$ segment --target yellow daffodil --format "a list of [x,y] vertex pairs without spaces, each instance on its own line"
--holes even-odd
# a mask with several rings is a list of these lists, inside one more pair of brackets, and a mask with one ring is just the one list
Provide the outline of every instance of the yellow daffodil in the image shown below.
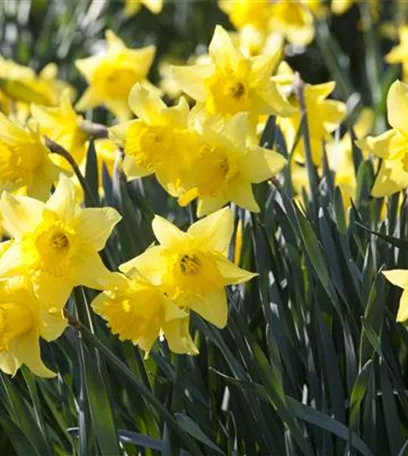
[[247,25],[252,25],[254,28],[264,30],[268,28],[269,20],[271,16],[272,8],[272,3],[268,0],[260,0],[256,1],[250,0],[219,0],[218,4],[222,11],[224,11],[228,16],[233,25],[238,29],[240,29]]
[[0,210],[4,218],[3,223],[6,229],[14,238],[12,245],[0,260],[0,276],[7,277],[25,274],[32,278],[36,294],[42,302],[49,302],[56,306],[64,305],[73,287],[81,284],[96,289],[101,289],[100,281],[110,273],[103,264],[98,253],[104,246],[114,226],[121,218],[114,208],[101,208],[81,209],[76,203],[74,185],[68,177],[61,175],[55,191],[46,203],[30,198],[3,193],[0,203]]
[[26,279],[20,277],[0,282],[0,370],[14,376],[22,364],[26,365],[34,374],[43,377],[52,377],[57,375],[47,368],[41,359],[40,346],[40,338],[49,342],[58,338],[66,328],[67,323],[63,316],[62,309],[54,304],[47,305],[36,297]]
[[279,62],[281,53],[279,48],[273,53],[249,58],[245,58],[239,50],[234,46],[228,33],[221,26],[217,26],[209,47],[209,55],[212,63],[189,66],[172,66],[173,77],[186,93],[205,107],[206,112],[212,115],[229,116],[241,112],[248,112],[250,116],[249,120],[256,121],[260,114],[271,114],[285,116],[290,115],[295,111],[279,90],[276,83],[271,79],[272,73]]
[[[326,99],[335,88],[335,81],[316,85],[305,84],[304,89],[304,99],[306,107],[311,150],[313,162],[318,166],[322,165],[323,149],[323,141],[330,138],[330,133],[335,130],[346,116],[346,107],[344,103],[338,101]],[[300,109],[298,109],[293,116],[286,118],[279,118],[278,123],[283,133],[288,150],[292,151],[298,131],[300,127],[301,119]],[[298,143],[293,152],[297,160],[304,160],[305,154],[302,138]]]
[[402,64],[403,74],[403,78],[405,82],[408,82],[408,25],[404,25],[399,27],[398,31],[399,39],[400,43],[389,52],[385,57],[385,62],[393,64]]
[[[40,132],[54,141],[66,149],[72,156],[79,165],[84,159],[86,151],[85,144],[88,139],[88,135],[80,128],[80,124],[82,117],[77,114],[72,106],[70,94],[66,91],[62,96],[59,106],[55,107],[50,107],[35,105],[30,106],[32,115],[38,122]],[[57,157],[61,160],[57,162],[60,166],[72,171],[71,167],[67,161],[61,157]]]
[[390,195],[408,187],[408,128],[405,121],[408,115],[408,85],[396,80],[390,88],[387,97],[387,102],[388,122],[393,128],[376,137],[369,136],[366,139],[357,141],[356,144],[362,149],[370,152],[383,160],[372,191],[373,197],[380,197]]
[[125,0],[125,4],[124,11],[125,16],[130,17],[135,16],[139,11],[143,4],[147,9],[148,9],[154,14],[158,14],[162,11],[163,5],[163,0]]
[[400,300],[399,307],[397,315],[397,322],[405,322],[408,318],[408,270],[400,270],[396,269],[398,270],[383,271],[383,273],[387,279],[393,284],[403,289],[403,292]]
[[[106,320],[113,334],[117,334],[121,340],[130,340],[148,353],[159,335],[163,334],[167,341],[171,350],[176,353],[198,353],[188,331],[188,315],[160,291],[159,287],[155,286],[134,269],[127,272],[127,276],[117,275],[116,283],[95,298],[92,304],[94,311]],[[182,334],[181,327],[186,327]]]
[[257,275],[240,269],[226,258],[233,231],[233,219],[230,209],[225,208],[191,225],[187,232],[182,231],[168,221],[158,216],[155,217],[152,224],[154,233],[160,245],[152,247],[139,256],[121,266],[121,271],[126,273],[134,267],[163,291],[181,308],[187,311],[192,310],[221,329],[226,325],[228,312],[225,285],[244,283]]
[[320,0],[279,0],[272,3],[270,22],[270,30],[274,32],[279,32],[287,39],[289,43],[296,45],[305,46],[311,43],[315,35],[313,14],[320,15],[323,10]]
[[53,62],[44,67],[42,71],[37,75],[31,68],[20,65],[10,60],[7,60],[0,56],[0,90],[8,97],[12,100],[26,104],[33,103],[50,106],[58,104],[61,95],[64,90],[68,90],[72,98],[75,93],[72,87],[67,83],[57,79],[58,68]]
[[48,149],[42,141],[38,132],[33,129],[24,129],[6,117],[4,114],[0,113],[0,186],[2,186],[10,191],[14,191],[26,187],[28,196],[44,200],[48,197],[52,184],[58,179],[58,175],[61,170],[53,162]]
[[189,107],[185,99],[181,98],[176,106],[168,107],[155,92],[149,91],[137,84],[131,91],[129,97],[129,104],[133,112],[137,115],[138,119],[110,128],[110,136],[124,146],[125,154],[123,165],[124,170],[129,180],[146,176],[155,173],[162,186],[174,196],[178,196],[177,183],[183,170],[188,170],[186,162],[190,162],[191,148],[185,141],[191,140],[192,133],[188,132]]
[[250,145],[247,141],[246,114],[241,113],[231,117],[219,130],[210,124],[201,124],[201,141],[192,153],[193,157],[191,168],[186,176],[181,176],[181,180],[187,191],[181,195],[179,202],[183,205],[188,204],[194,197],[199,197],[197,212],[199,217],[206,215],[219,209],[230,201],[250,211],[258,212],[260,209],[253,195],[252,184],[262,182],[274,176],[282,170],[286,163],[285,158],[276,152],[262,147]]
[[155,55],[156,48],[152,46],[139,49],[128,49],[121,39],[115,35],[111,30],[106,31],[107,51],[91,57],[75,61],[78,69],[86,78],[89,85],[75,107],[79,110],[86,110],[103,104],[116,115],[121,122],[131,118],[131,112],[128,106],[128,95],[133,85],[138,82],[150,86],[146,78]]

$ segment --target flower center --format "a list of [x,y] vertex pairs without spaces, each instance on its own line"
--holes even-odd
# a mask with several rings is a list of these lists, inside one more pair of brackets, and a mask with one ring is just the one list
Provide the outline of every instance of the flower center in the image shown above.
[[23,147],[6,144],[0,141],[0,179],[3,181],[10,181],[14,183],[23,185],[27,183],[30,175],[41,163],[44,152],[41,146],[32,142],[33,143],[28,143]]
[[134,84],[144,78],[145,74],[140,72],[137,67],[127,65],[119,55],[115,60],[103,61],[93,74],[91,83],[100,95],[110,99],[115,98],[126,98]]
[[8,303],[0,304],[0,352],[9,350],[9,345],[14,339],[30,330],[33,325],[33,316],[30,310],[25,306],[21,304],[12,302]]
[[239,112],[248,110],[250,106],[249,88],[244,74],[239,76],[229,70],[225,71],[218,71],[206,82],[207,96],[206,108],[210,113],[215,114],[232,115]]
[[145,125],[141,129],[139,124],[134,124],[129,130],[126,142],[125,149],[126,153],[134,158],[138,166],[153,173],[163,162],[163,158],[170,150],[173,144],[172,135],[167,127],[159,126],[149,126]]
[[200,268],[200,262],[196,255],[191,255],[185,254],[181,257],[180,262],[180,268],[183,274],[188,275],[195,275],[199,272]]
[[55,277],[59,277],[68,273],[72,256],[74,255],[78,247],[76,240],[76,233],[74,229],[61,221],[55,213],[50,211],[45,213],[44,220],[37,228],[35,232],[27,236],[22,243],[22,247],[25,263],[29,269],[43,271]]

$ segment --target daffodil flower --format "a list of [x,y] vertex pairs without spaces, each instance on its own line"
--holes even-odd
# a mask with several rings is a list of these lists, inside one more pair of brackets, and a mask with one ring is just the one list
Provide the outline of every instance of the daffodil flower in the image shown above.
[[51,153],[42,141],[39,132],[29,126],[26,130],[9,119],[4,114],[0,113],[0,185],[14,191],[26,187],[29,196],[42,200],[46,200],[49,195],[52,184],[58,179],[58,175],[62,170],[54,164],[51,158]]
[[196,354],[197,350],[188,331],[188,314],[183,311],[162,292],[159,287],[152,284],[135,269],[131,269],[126,275],[115,274],[116,279],[109,288],[95,298],[92,303],[92,307],[96,313],[106,320],[113,334],[117,334],[122,341],[129,340],[140,347],[148,353],[158,336],[162,334],[166,339],[171,350],[176,353],[185,353]]
[[123,168],[128,180],[144,177],[155,173],[158,180],[167,191],[174,196],[179,195],[177,190],[180,173],[189,169],[191,144],[193,133],[188,131],[189,111],[188,103],[182,97],[176,106],[168,108],[155,91],[148,91],[137,83],[129,93],[129,103],[130,107],[138,119],[109,128],[111,138],[124,147],[125,153]]
[[228,312],[225,285],[244,283],[257,275],[239,268],[226,258],[233,231],[233,219],[230,209],[225,208],[191,225],[187,232],[183,232],[164,218],[156,216],[153,221],[152,225],[154,233],[160,245],[149,248],[146,252],[119,267],[122,272],[126,273],[135,268],[159,288],[182,309],[194,311],[221,329],[226,325]]
[[146,78],[155,55],[156,48],[152,46],[139,49],[129,49],[111,30],[106,31],[107,52],[76,61],[75,64],[78,69],[85,77],[89,85],[75,107],[80,111],[104,105],[116,115],[120,121],[125,121],[131,118],[131,113],[127,101],[129,92],[135,83],[139,82],[146,86],[151,87]]
[[404,77],[403,78],[406,83],[408,80],[408,25],[403,25],[398,28],[398,32],[399,38],[400,43],[389,52],[385,57],[385,62],[392,64],[402,64],[403,73]]
[[383,159],[382,164],[371,193],[375,197],[380,197],[390,195],[408,187],[408,128],[405,120],[408,115],[408,85],[396,80],[390,88],[387,97],[387,102],[388,122],[393,128],[376,137],[368,137],[355,143],[363,150],[369,151],[379,158]]
[[250,116],[249,121],[256,122],[259,115],[266,114],[286,116],[293,114],[294,109],[281,93],[276,83],[271,79],[272,73],[279,62],[281,52],[279,46],[275,53],[262,55],[257,57],[245,58],[242,54],[233,44],[227,31],[220,26],[217,26],[209,47],[210,63],[190,66],[172,66],[172,74],[176,81],[186,93],[205,107],[206,112],[211,115],[230,116],[240,112],[247,112]]
[[277,152],[247,143],[247,129],[246,114],[242,113],[231,117],[219,130],[211,124],[201,124],[201,140],[196,149],[191,151],[193,158],[191,168],[187,176],[181,176],[181,180],[186,191],[180,195],[179,201],[181,205],[187,205],[194,197],[199,197],[197,212],[199,217],[206,215],[219,209],[230,201],[252,212],[259,212],[259,207],[253,195],[252,184],[262,182],[274,176],[282,170],[286,163],[286,159]]
[[26,365],[34,374],[43,377],[54,377],[56,374],[47,368],[41,359],[40,346],[40,338],[49,342],[58,338],[66,328],[67,324],[60,307],[46,304],[38,299],[31,289],[27,279],[20,277],[0,282],[0,370],[14,376],[22,364]]
[[61,175],[55,191],[46,203],[27,197],[17,196],[4,192],[0,202],[0,210],[4,217],[3,226],[14,238],[12,245],[0,259],[0,277],[10,277],[20,275],[29,275],[33,282],[35,292],[41,301],[62,307],[65,303],[74,286],[83,285],[96,289],[102,289],[101,280],[111,274],[102,263],[98,253],[104,246],[114,226],[121,218],[114,208],[95,208],[81,209],[76,203],[74,184],[68,177]]
[[[316,166],[321,166],[323,157],[323,144],[324,140],[330,139],[330,135],[339,125],[346,116],[346,107],[344,103],[338,101],[326,99],[335,88],[335,82],[331,82],[315,85],[305,84],[304,89],[304,99],[306,107],[312,159]],[[291,151],[295,145],[296,137],[301,124],[301,116],[300,109],[297,109],[295,113],[291,117],[278,119],[278,124],[281,129],[285,139],[288,150]],[[305,161],[304,141],[300,140],[293,151],[297,160]],[[285,83],[288,75],[283,75]]]
[[[71,155],[75,159],[76,163],[81,164],[85,157],[86,151],[85,146],[88,136],[80,127],[80,123],[83,119],[75,111],[72,106],[71,99],[69,92],[65,91],[61,97],[60,105],[56,107],[50,107],[35,105],[31,105],[31,113],[38,123],[40,132],[54,141],[66,149]],[[58,157],[58,165],[69,171],[73,171],[70,165],[63,157]]]

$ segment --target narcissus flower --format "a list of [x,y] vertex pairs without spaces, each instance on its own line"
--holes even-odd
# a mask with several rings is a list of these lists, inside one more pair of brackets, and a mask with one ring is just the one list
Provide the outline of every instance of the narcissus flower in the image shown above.
[[[198,353],[188,331],[188,314],[183,311],[155,286],[134,269],[127,272],[127,276],[115,274],[116,278],[113,285],[96,297],[92,303],[93,310],[106,320],[113,334],[117,334],[122,341],[130,340],[148,353],[159,335],[163,334],[167,341],[171,350],[176,353]],[[180,331],[181,327],[185,327],[185,331]]]
[[26,279],[20,277],[0,282],[0,370],[14,376],[23,363],[36,375],[43,377],[52,377],[57,375],[45,366],[41,358],[40,347],[40,338],[49,342],[58,338],[66,328],[67,324],[62,312],[62,308],[55,305],[47,305],[36,297]]
[[7,60],[0,56],[0,91],[11,100],[25,104],[34,103],[50,106],[57,104],[63,91],[67,89],[72,97],[76,91],[67,83],[57,79],[58,68],[53,62],[45,66],[38,75],[30,68],[16,63],[11,60]]
[[7,277],[19,275],[29,275],[33,282],[35,291],[40,300],[58,306],[64,305],[73,287],[81,284],[96,289],[102,289],[101,282],[110,273],[103,264],[98,253],[104,246],[114,226],[121,218],[114,208],[98,208],[82,209],[76,204],[74,185],[68,177],[61,175],[55,191],[46,203],[30,198],[3,193],[0,203],[0,210],[4,218],[3,224],[14,240],[11,246],[0,259],[0,276]]
[[206,215],[219,209],[230,201],[250,211],[259,212],[259,207],[253,195],[252,184],[262,182],[274,176],[282,170],[286,163],[286,159],[277,152],[247,143],[246,115],[242,113],[232,117],[219,129],[210,124],[201,124],[201,141],[195,150],[191,151],[193,158],[192,166],[187,175],[181,178],[184,187],[187,191],[181,194],[179,201],[181,205],[187,205],[195,196],[199,198],[197,212],[199,217]]
[[211,63],[188,66],[172,66],[173,77],[186,93],[205,107],[206,112],[212,115],[229,116],[241,112],[248,112],[251,118],[247,120],[256,121],[259,115],[268,114],[286,116],[290,115],[295,111],[279,90],[276,83],[271,80],[272,73],[279,62],[280,56],[280,48],[274,53],[249,58],[245,58],[239,50],[234,46],[228,33],[221,26],[217,26],[209,48]]
[[408,270],[400,270],[396,269],[398,270],[383,271],[384,276],[393,284],[403,289],[403,292],[400,300],[399,307],[397,315],[397,322],[405,322],[408,318]]
[[385,62],[393,64],[402,64],[403,74],[403,78],[405,82],[408,82],[408,25],[404,25],[399,27],[398,31],[399,39],[400,43],[389,52],[385,57]]
[[147,8],[154,14],[158,14],[162,11],[163,5],[163,0],[125,0],[125,4],[124,11],[125,16],[130,17],[135,16],[139,11],[143,4]]
[[127,273],[134,267],[161,289],[172,300],[181,308],[187,311],[192,310],[219,328],[223,328],[227,322],[227,299],[225,285],[244,283],[257,275],[241,269],[226,258],[233,231],[233,219],[230,209],[225,208],[191,225],[187,232],[182,231],[168,221],[158,216],[155,217],[152,224],[154,233],[160,245],[149,248],[146,252],[124,264],[120,268],[122,272]]
[[252,0],[219,0],[219,6],[228,16],[233,25],[238,29],[240,29],[247,25],[251,25],[257,29],[264,30],[268,28],[269,21],[271,16],[272,4],[269,0],[259,0],[255,2]]
[[[323,141],[330,138],[330,134],[335,130],[346,116],[346,107],[344,103],[338,101],[326,99],[335,88],[335,81],[316,85],[305,84],[304,89],[304,98],[306,107],[312,157],[314,164],[321,167],[323,154]],[[279,118],[278,123],[284,135],[288,150],[292,151],[298,131],[300,127],[301,119],[300,109],[298,109],[293,116],[286,118]],[[304,160],[305,156],[303,141],[300,140],[293,151],[297,159]]]
[[188,127],[189,108],[185,99],[181,98],[176,106],[168,107],[155,92],[149,91],[136,84],[129,94],[129,104],[133,112],[137,115],[138,119],[110,128],[110,136],[124,146],[125,154],[123,165],[124,170],[129,180],[146,176],[155,173],[162,186],[174,196],[178,194],[176,189],[180,174],[187,166],[186,162],[190,162],[191,148],[186,143],[192,134],[187,131]]
[[[78,164],[82,163],[86,153],[85,144],[88,139],[88,135],[80,128],[80,124],[82,117],[77,114],[72,106],[70,94],[66,91],[62,96],[59,106],[55,107],[49,107],[37,105],[31,105],[31,111],[32,115],[38,122],[40,132],[54,141],[66,149],[72,156]],[[71,167],[64,158],[60,157],[58,164],[63,167],[71,171]]]
[[369,136],[366,139],[357,141],[356,144],[362,149],[370,152],[383,160],[373,188],[371,193],[375,197],[380,197],[390,195],[408,187],[408,128],[405,120],[408,115],[408,85],[396,80],[390,88],[387,97],[387,102],[388,122],[393,128],[376,137]]
[[85,76],[89,85],[75,107],[79,110],[86,110],[103,104],[117,116],[120,121],[131,119],[131,112],[128,106],[128,95],[133,85],[138,82],[150,87],[146,78],[155,55],[155,45],[139,49],[128,49],[121,39],[115,35],[111,30],[106,31],[107,52],[76,61],[75,63],[80,72]]
[[51,159],[51,155],[48,149],[42,141],[38,132],[30,128],[25,129],[8,119],[4,114],[0,113],[0,186],[11,191],[15,191],[24,187],[27,189],[27,195],[43,200],[47,199],[52,185],[58,178],[61,169],[56,166]]

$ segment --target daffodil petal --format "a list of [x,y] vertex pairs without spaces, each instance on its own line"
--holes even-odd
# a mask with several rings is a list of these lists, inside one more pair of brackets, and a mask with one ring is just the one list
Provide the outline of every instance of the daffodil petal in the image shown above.
[[280,154],[272,150],[257,146],[248,150],[245,159],[245,167],[249,175],[249,180],[253,183],[260,183],[278,174],[285,167],[287,160]]
[[55,308],[56,309],[62,309],[66,304],[74,286],[73,281],[65,277],[55,277],[43,272],[39,272],[33,279],[33,286],[34,292],[38,299],[45,307],[45,309]]
[[218,210],[228,203],[228,199],[223,194],[215,197],[200,196],[197,207],[197,216],[200,217],[210,214]]
[[44,203],[32,198],[12,195],[6,192],[3,192],[0,203],[0,209],[2,216],[2,223],[9,234],[10,233],[15,239],[20,239],[22,235],[26,232],[34,231],[35,229],[41,221],[44,207]]
[[41,358],[39,335],[36,330],[32,330],[11,341],[10,350],[21,363],[26,365],[35,375],[46,378],[51,378],[56,376],[56,373],[46,367]]
[[[119,266],[120,271],[126,274],[135,268],[144,276],[149,279],[152,283],[156,285],[160,285],[162,272],[164,267],[164,263],[162,257],[162,246],[155,246],[149,248],[142,254],[126,262]],[[0,262],[1,265],[1,259]]]
[[383,274],[387,279],[389,281],[394,285],[395,285],[401,288],[408,288],[408,270],[396,269],[397,270],[382,271]]
[[75,215],[75,207],[76,199],[75,188],[72,180],[63,174],[61,174],[59,181],[56,188],[54,192],[48,200],[45,205],[46,209],[48,209],[54,212],[66,223],[71,223]]
[[197,313],[203,318],[219,328],[223,328],[226,326],[228,317],[228,308],[226,290],[223,288],[215,291],[203,296],[196,296],[189,304],[189,308]]
[[21,365],[21,362],[12,354],[8,352],[1,352],[0,355],[0,370],[9,375],[10,375],[14,376]]
[[83,249],[80,253],[76,255],[75,260],[73,260],[72,269],[73,280],[76,285],[83,285],[96,290],[99,290],[103,288],[103,284],[110,278],[111,271],[109,271],[103,263],[99,255],[95,251]]
[[227,207],[216,212],[196,222],[188,229],[187,233],[199,240],[208,248],[222,253],[222,254],[227,255],[231,240],[233,231],[233,219],[231,210]]
[[259,274],[249,272],[240,268],[226,258],[220,255],[217,259],[217,267],[220,273],[223,277],[225,285],[240,284],[248,281],[257,276]]
[[387,104],[388,120],[391,126],[408,135],[408,128],[406,124],[406,120],[408,117],[408,85],[405,84],[397,80],[391,86],[388,93],[387,100]]
[[229,196],[230,200],[234,202],[239,206],[249,211],[254,212],[259,212],[260,210],[258,203],[256,201],[253,193],[251,184],[248,182],[236,182],[228,187],[228,191],[227,195]]
[[161,119],[161,111],[166,109],[166,105],[157,94],[147,90],[137,83],[130,91],[128,99],[129,105],[135,115],[147,123],[153,125],[159,123]]
[[214,32],[212,39],[209,46],[209,53],[211,57],[215,63],[217,67],[222,68],[233,68],[237,66],[240,60],[244,59],[243,58],[242,54],[236,49],[232,42],[231,38],[226,30],[221,26],[217,25]]
[[89,208],[82,210],[78,218],[77,232],[80,237],[94,249],[98,251],[103,249],[116,224],[121,220],[121,216],[114,208],[108,207],[103,208]]
[[153,231],[156,238],[163,247],[167,247],[171,246],[175,243],[184,242],[189,239],[190,239],[189,235],[182,231],[173,224],[167,220],[160,216],[156,215],[153,220],[152,225]]
[[213,65],[201,64],[203,65],[183,66],[171,66],[171,76],[182,89],[186,93],[194,99],[200,102],[204,102],[206,99],[206,93],[204,81],[212,76],[215,70]]
[[396,320],[399,322],[403,322],[407,320],[408,318],[408,290],[404,290],[400,299],[398,311]]
[[400,191],[403,189],[408,187],[408,173],[404,171],[401,162],[395,161],[384,160],[382,164],[371,193],[375,197],[387,196]]
[[183,319],[173,320],[165,323],[162,328],[170,349],[172,352],[180,354],[191,354],[193,355],[198,354],[198,350],[193,341],[189,332],[189,321],[188,317]]

